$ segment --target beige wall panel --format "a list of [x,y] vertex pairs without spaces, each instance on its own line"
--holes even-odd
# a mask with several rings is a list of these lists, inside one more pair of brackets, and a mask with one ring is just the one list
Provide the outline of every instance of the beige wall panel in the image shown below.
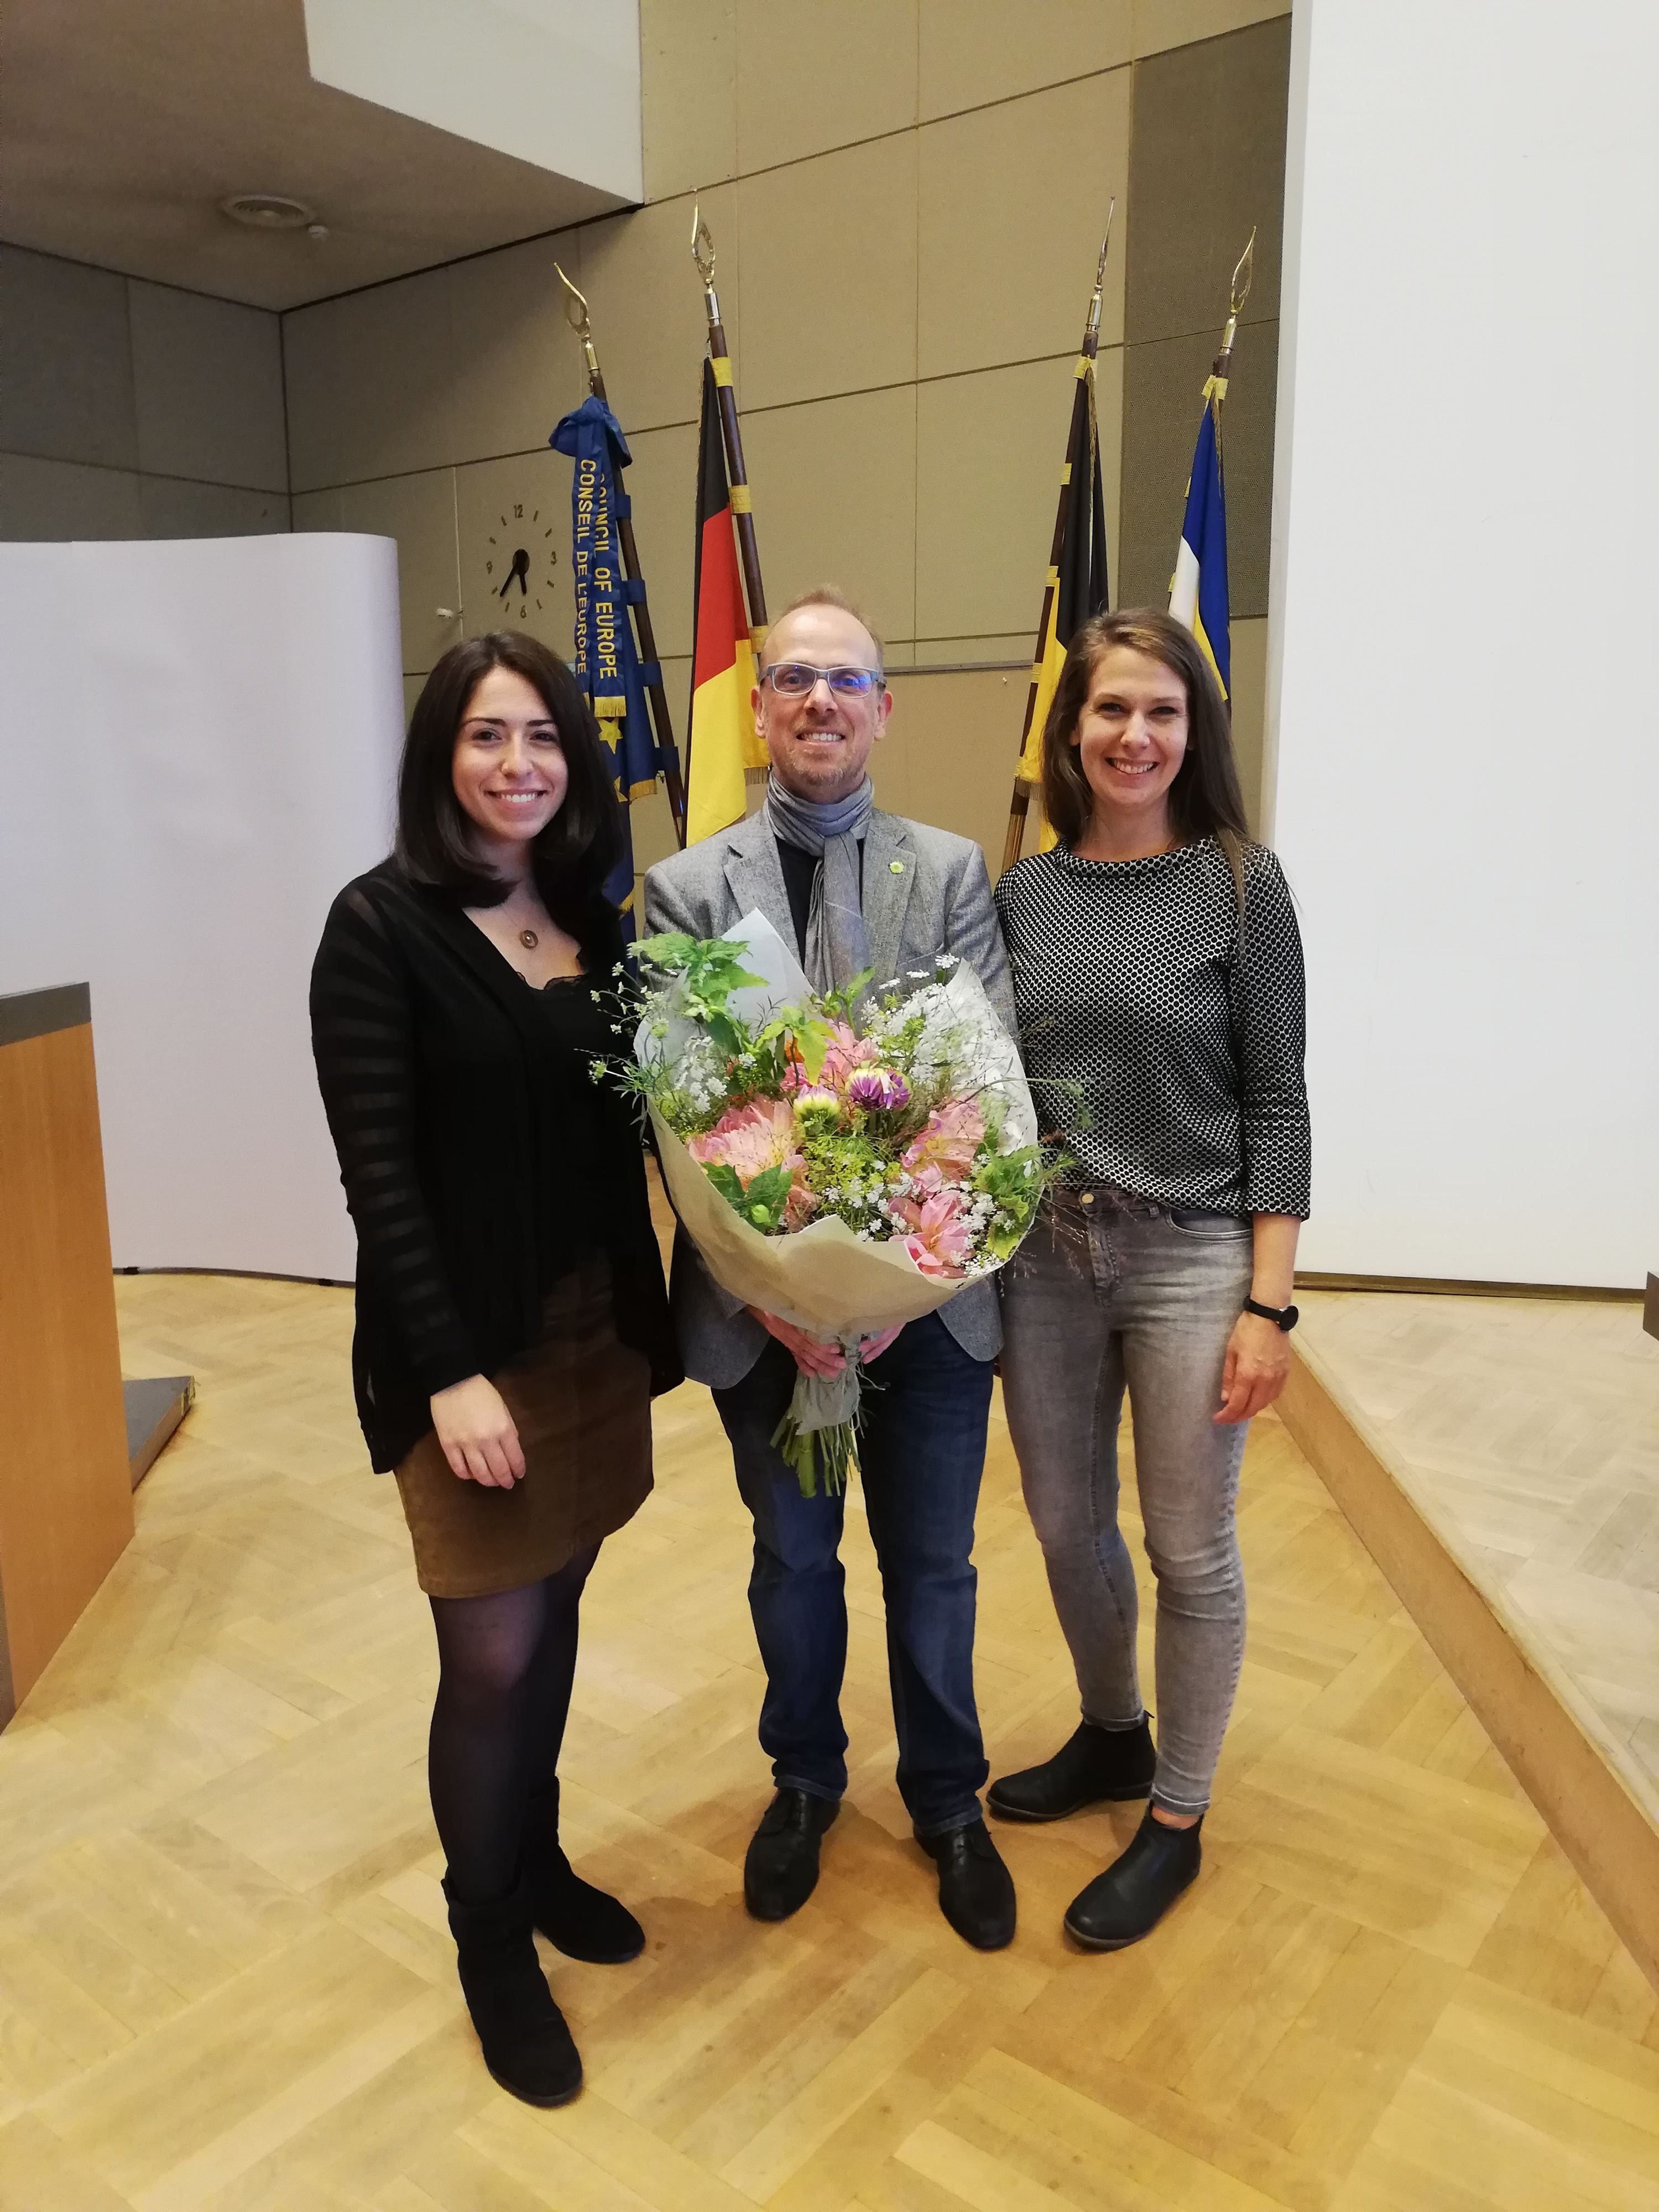
[[1024,698],[1024,680],[1018,673],[990,672],[951,675],[900,677],[894,680],[895,707],[886,738],[871,758],[878,805],[978,841],[993,871],[1000,862]]
[[1101,325],[1102,343],[1121,341],[1128,162],[1131,70],[1122,68],[927,127],[920,131],[918,373],[927,378],[1076,349],[1082,330],[1110,200],[1118,204]]
[[337,487],[297,495],[290,501],[292,529],[296,532],[323,532],[343,530],[343,494]]
[[[918,395],[918,456],[916,635],[922,639],[1035,635],[1049,554],[1075,380],[1075,355],[921,385]],[[1103,352],[1097,368],[1097,401],[1109,560],[1114,571],[1118,538],[1121,350]]]
[[283,319],[293,486],[297,491],[448,465],[466,444],[457,414],[450,270],[441,269],[289,313]]
[[1140,57],[1218,35],[1291,12],[1286,0],[1133,0],[1134,54]]
[[804,589],[825,582],[838,584],[865,608],[883,637],[909,638],[915,635],[915,392],[906,386],[769,411],[744,422],[745,445],[755,494],[757,529],[769,607],[777,609]]
[[143,535],[137,475],[131,471],[0,452],[0,540],[38,542],[139,538]]
[[406,729],[415,705],[425,682],[427,672],[404,673],[403,679],[404,722]]
[[[460,599],[465,635],[500,629],[522,630],[538,638],[567,659],[572,653],[574,622],[570,524],[571,462],[549,448],[468,465],[455,471]],[[523,581],[515,578],[514,554],[521,549],[528,555]]]
[[288,473],[280,319],[275,313],[136,279],[128,284],[139,467],[145,471],[288,495]]
[[480,459],[542,447],[560,416],[586,398],[586,382],[579,342],[565,319],[556,260],[579,283],[577,233],[567,230],[457,264],[447,271],[454,351],[454,407],[458,460]]
[[136,468],[137,457],[126,282],[111,272],[0,245],[0,450],[118,468]]
[[289,501],[285,495],[179,478],[143,475],[137,478],[143,535],[155,539],[242,536],[289,531]]
[[454,471],[446,469],[348,487],[342,495],[342,527],[348,531],[392,537],[398,547],[403,665],[405,671],[429,670],[443,650],[462,635],[460,621],[440,617],[438,607],[458,609],[460,604],[457,558]]
[[739,397],[749,409],[908,381],[916,375],[917,217],[917,140],[909,132],[741,182],[737,189],[746,325]]
[[[702,292],[690,254],[693,203],[684,198],[586,225],[580,233],[580,275],[570,270],[588,298],[595,340],[611,407],[631,444],[635,431],[696,421],[701,405],[701,361],[707,349],[707,323]],[[746,367],[739,335],[742,319],[738,262],[738,221],[733,189],[726,187],[703,194],[700,205],[716,243],[716,282],[728,343],[740,379]]]
[[1039,602],[1034,602],[1030,632],[962,637],[922,638],[914,641],[908,656],[918,666],[929,667],[961,662],[1013,661],[1023,666],[1031,660]]
[[[697,430],[694,424],[650,431],[629,438],[634,461],[623,477],[632,502],[634,529],[660,659],[690,656],[692,641],[692,605]],[[684,701],[671,690],[678,735],[683,744]]]
[[740,173],[746,174],[913,126],[917,118],[917,0],[738,0],[738,143]]
[[924,122],[1125,64],[1133,53],[1133,0],[921,0],[919,112]]
[[1232,701],[1231,726],[1238,773],[1251,830],[1258,835],[1262,817],[1261,785],[1265,706],[1267,623],[1263,619],[1231,621],[1230,629]]
[[733,177],[737,168],[737,0],[641,0],[640,30],[644,182],[647,201],[653,202]]

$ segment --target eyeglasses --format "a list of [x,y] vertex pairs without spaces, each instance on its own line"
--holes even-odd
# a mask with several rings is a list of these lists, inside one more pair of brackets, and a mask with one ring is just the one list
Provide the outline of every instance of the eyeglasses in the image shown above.
[[883,672],[854,665],[838,665],[823,669],[801,663],[780,663],[772,665],[761,672],[759,682],[769,684],[779,696],[799,697],[809,695],[821,678],[834,694],[863,696],[883,685]]

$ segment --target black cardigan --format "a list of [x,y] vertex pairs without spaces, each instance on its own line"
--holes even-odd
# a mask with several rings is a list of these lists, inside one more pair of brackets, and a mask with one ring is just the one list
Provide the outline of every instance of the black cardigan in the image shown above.
[[[650,1360],[653,1395],[681,1380],[637,1132],[625,1100],[606,1088],[598,1121],[584,1098],[585,1139],[576,1157],[546,1073],[551,1031],[546,1006],[447,894],[412,884],[388,861],[348,885],[331,907],[313,969],[310,1011],[319,1080],[359,1243],[353,1369],[358,1412],[375,1469],[394,1467],[430,1426],[429,1396],[477,1372],[490,1375],[537,1338],[549,1268],[537,1227],[557,1216],[558,1188],[573,1178],[588,1179],[604,1193],[600,1235],[611,1263],[617,1333]],[[599,906],[581,945],[585,971],[605,987],[623,948],[613,911]]]

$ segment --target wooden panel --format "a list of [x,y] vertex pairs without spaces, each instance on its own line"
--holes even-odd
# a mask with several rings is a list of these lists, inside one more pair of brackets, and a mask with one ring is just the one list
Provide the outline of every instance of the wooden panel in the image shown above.
[[133,1528],[91,1029],[82,1024],[0,1048],[0,1219],[5,1223],[4,1267],[0,1270],[0,1578],[10,1682],[0,1723],[9,1718],[130,1539]]
[[1282,1419],[1536,1806],[1569,1859],[1652,1983],[1659,1988],[1659,1833],[1601,1748],[1594,1719],[1545,1655],[1518,1638],[1498,1599],[1474,1581],[1394,1475],[1363,1418],[1348,1405],[1329,1370],[1305,1346],[1298,1348],[1279,1410]]

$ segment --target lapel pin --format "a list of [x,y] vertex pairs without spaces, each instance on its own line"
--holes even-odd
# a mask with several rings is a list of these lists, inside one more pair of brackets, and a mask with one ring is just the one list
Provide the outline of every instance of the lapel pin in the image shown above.
[[895,875],[901,875],[904,871],[903,862],[896,860],[890,863],[890,872]]

